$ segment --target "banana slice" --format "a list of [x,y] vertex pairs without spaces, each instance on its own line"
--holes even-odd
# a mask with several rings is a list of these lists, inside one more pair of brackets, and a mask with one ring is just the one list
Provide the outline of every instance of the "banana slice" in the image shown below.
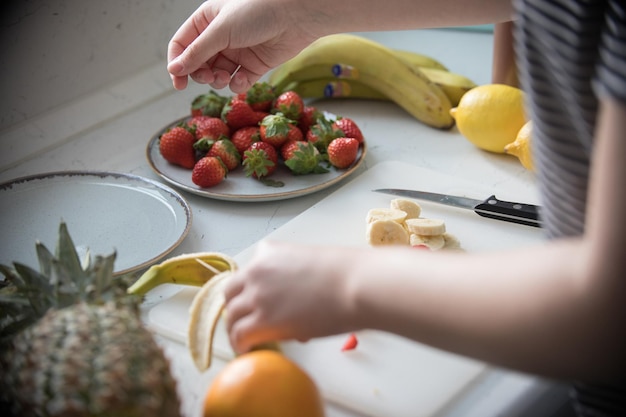
[[461,248],[460,240],[457,237],[450,233],[447,232],[442,235],[444,239],[445,242],[444,249],[449,250],[447,249],[454,250],[460,250]]
[[446,232],[445,223],[443,220],[426,218],[419,218],[415,219],[407,219],[405,222],[407,228],[410,233],[422,236],[434,236],[441,235]]
[[424,245],[428,247],[432,251],[443,249],[445,246],[445,240],[443,235],[426,236],[414,234],[410,234],[410,246],[420,245]]
[[421,211],[421,206],[416,202],[409,199],[397,198],[391,200],[390,204],[390,208],[394,209],[401,210],[407,213],[406,219],[419,218]]
[[381,220],[390,220],[399,223],[403,223],[407,217],[407,213],[401,210],[390,208],[373,208],[368,211],[366,218],[366,223],[369,224],[376,221]]
[[196,368],[200,371],[204,371],[210,367],[212,356],[213,341],[215,330],[225,305],[224,289],[229,277],[231,276],[231,271],[225,271],[215,276],[210,280],[206,282],[196,294],[189,309],[190,319],[188,330],[188,347]]
[[384,219],[380,220],[376,220],[368,224],[366,235],[367,241],[371,246],[390,245],[408,245],[409,241],[409,234],[402,224],[401,224],[396,221],[388,219]]

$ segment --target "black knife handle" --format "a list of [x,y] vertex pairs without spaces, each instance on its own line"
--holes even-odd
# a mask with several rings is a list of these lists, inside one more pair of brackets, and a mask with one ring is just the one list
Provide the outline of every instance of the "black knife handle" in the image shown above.
[[493,195],[483,202],[474,207],[474,211],[481,216],[494,219],[520,224],[537,227],[541,227],[541,223],[539,217],[539,206],[514,202],[510,202],[499,200]]

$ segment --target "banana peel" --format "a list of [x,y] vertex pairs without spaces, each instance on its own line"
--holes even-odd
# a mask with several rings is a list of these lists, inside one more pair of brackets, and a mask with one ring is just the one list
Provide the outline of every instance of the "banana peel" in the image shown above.
[[143,295],[158,286],[164,284],[173,284],[186,285],[200,287],[216,275],[226,271],[232,271],[237,269],[237,265],[233,258],[218,252],[200,252],[185,254],[170,258],[159,264],[153,265],[140,276],[136,282],[127,289],[127,294],[139,295]]

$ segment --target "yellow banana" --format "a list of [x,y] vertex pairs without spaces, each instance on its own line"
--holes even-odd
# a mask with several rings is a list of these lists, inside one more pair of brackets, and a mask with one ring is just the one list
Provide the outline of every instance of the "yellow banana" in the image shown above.
[[335,78],[326,77],[309,80],[306,80],[289,84],[286,89],[294,91],[304,98],[344,98],[365,99],[382,100],[389,101],[389,98],[384,94],[356,80],[339,79]]
[[237,266],[234,260],[228,256],[217,252],[202,252],[198,253],[191,253],[170,258],[159,264],[153,265],[145,272],[139,278],[127,291],[130,294],[142,295],[154,288],[160,285],[168,283],[195,286],[202,286],[214,276],[222,272],[236,270]]
[[418,67],[430,81],[441,88],[448,98],[453,106],[457,106],[462,96],[468,91],[477,86],[474,82],[465,76],[436,68],[428,68]]
[[436,59],[426,55],[410,51],[397,49],[392,49],[393,53],[408,64],[415,67],[426,68],[432,68],[446,71],[449,69]]
[[449,113],[452,105],[442,89],[433,83],[417,68],[408,66],[389,49],[381,44],[356,35],[344,34],[336,34],[320,38],[271,74],[269,81],[278,91],[282,91],[293,82],[325,77],[332,77],[356,80],[365,85],[382,93],[400,106],[417,119],[430,126],[444,129],[453,126],[454,120]]
[[[339,79],[332,77],[325,77],[289,83],[284,89],[294,91],[304,98],[345,98],[379,100],[385,100],[389,102],[390,98],[382,92],[360,82],[361,81],[350,79]],[[435,84],[440,87],[450,101],[452,106],[457,106],[462,96],[472,88],[477,85],[468,78],[458,74],[431,68],[418,68]]]

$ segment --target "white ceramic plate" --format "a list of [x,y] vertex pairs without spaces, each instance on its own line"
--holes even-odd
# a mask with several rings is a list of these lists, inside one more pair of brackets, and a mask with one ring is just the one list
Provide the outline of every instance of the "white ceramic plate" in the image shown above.
[[50,173],[20,178],[0,185],[0,226],[1,240],[0,263],[7,265],[17,261],[38,269],[35,244],[38,239],[52,251],[56,248],[60,220],[65,221],[71,236],[80,253],[89,249],[92,255],[107,255],[116,250],[115,273],[119,274],[135,271],[148,266],[166,255],[182,242],[190,229],[192,217],[190,208],[186,201],[172,189],[157,182],[134,175],[106,172],[67,171]]
[[339,170],[332,167],[328,173],[295,176],[284,166],[279,166],[270,178],[284,183],[284,187],[273,187],[265,185],[259,181],[245,176],[242,168],[229,172],[227,178],[221,183],[214,187],[208,188],[200,188],[191,181],[191,171],[169,163],[161,156],[158,145],[160,136],[168,129],[188,119],[188,117],[184,117],[159,130],[150,140],[147,147],[147,159],[153,170],[163,179],[173,185],[183,190],[202,196],[221,200],[258,202],[287,199],[305,195],[319,191],[335,184],[351,175],[363,163],[367,149],[364,143],[361,149],[357,160],[349,169]]

